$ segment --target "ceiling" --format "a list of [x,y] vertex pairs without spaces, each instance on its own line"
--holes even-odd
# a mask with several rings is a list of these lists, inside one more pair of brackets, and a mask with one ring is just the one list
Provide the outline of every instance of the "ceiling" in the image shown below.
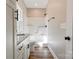
[[46,8],[48,3],[48,0],[24,0],[25,3],[27,8]]

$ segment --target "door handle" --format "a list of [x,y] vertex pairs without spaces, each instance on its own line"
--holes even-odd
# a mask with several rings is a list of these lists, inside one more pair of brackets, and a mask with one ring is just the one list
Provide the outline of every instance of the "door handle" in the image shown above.
[[66,39],[64,40],[66,40],[70,41],[70,37],[68,36],[64,38]]
[[16,18],[18,22],[18,10],[16,10],[15,13],[16,17],[15,15],[15,20]]

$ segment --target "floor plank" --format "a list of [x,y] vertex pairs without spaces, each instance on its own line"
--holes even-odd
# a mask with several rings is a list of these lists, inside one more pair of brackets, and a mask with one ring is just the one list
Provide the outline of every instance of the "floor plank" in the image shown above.
[[54,58],[47,47],[35,47],[31,48],[29,59],[54,59]]

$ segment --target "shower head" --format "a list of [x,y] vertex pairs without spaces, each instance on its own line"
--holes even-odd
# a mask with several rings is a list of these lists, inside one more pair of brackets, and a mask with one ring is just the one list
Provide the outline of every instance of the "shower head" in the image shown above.
[[48,21],[49,22],[53,19],[55,19],[55,17],[51,17]]

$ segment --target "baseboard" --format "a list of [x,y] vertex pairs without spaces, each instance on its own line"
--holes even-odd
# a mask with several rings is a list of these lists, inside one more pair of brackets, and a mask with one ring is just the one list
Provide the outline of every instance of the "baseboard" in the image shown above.
[[58,58],[51,48],[48,46],[48,48],[54,58],[54,59],[58,59]]

